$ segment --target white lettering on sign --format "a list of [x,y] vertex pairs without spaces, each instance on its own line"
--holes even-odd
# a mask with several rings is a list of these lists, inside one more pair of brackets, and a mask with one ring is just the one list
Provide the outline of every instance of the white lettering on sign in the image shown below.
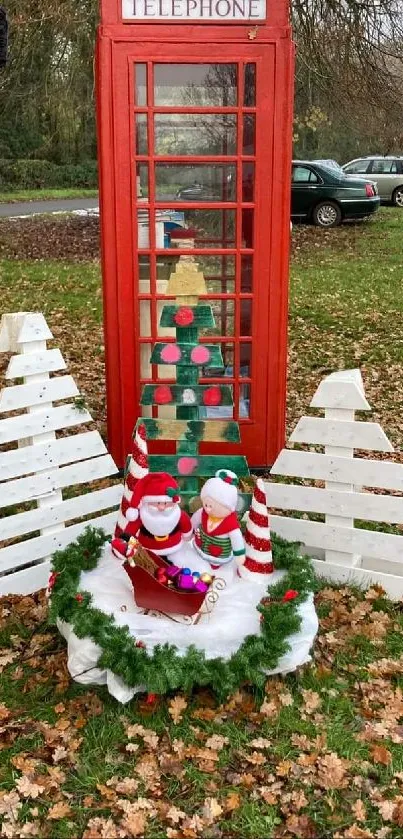
[[236,20],[243,21],[264,20],[266,16],[266,0],[122,0],[122,16],[124,20],[140,21],[155,20],[197,20],[201,21],[205,20],[226,21]]

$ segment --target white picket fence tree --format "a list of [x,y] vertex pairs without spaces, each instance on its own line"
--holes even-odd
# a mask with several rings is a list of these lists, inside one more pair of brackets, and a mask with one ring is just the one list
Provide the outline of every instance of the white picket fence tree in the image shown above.
[[[18,593],[25,594],[33,592],[45,586],[49,575],[50,555],[73,541],[89,523],[102,527],[108,532],[113,531],[122,490],[117,484],[76,494],[75,487],[93,482],[117,474],[117,469],[98,432],[78,428],[92,422],[92,417],[80,403],[79,392],[71,375],[57,375],[67,367],[59,349],[47,349],[47,342],[53,337],[42,314],[34,313],[4,314],[0,324],[0,352],[13,353],[6,371],[6,380],[19,380],[0,391],[0,422],[0,594]],[[74,430],[66,436],[65,429]]]
[[[290,438],[295,447],[282,449],[271,470],[271,476],[304,479],[304,484],[265,482],[268,506],[278,511],[289,511],[288,515],[271,515],[272,530],[285,539],[302,543],[304,552],[312,556],[316,572],[331,581],[353,582],[366,587],[372,583],[379,583],[394,600],[403,597],[403,535],[356,526],[358,521],[392,525],[403,525],[403,496],[396,493],[403,493],[403,464],[356,457],[354,450],[392,452],[393,447],[378,423],[355,420],[355,412],[371,410],[364,393],[360,370],[349,370],[331,374],[321,382],[310,404],[312,408],[324,409],[324,417],[305,416],[300,419]],[[309,519],[309,514],[320,516],[323,520]],[[383,490],[382,495],[373,490]]]

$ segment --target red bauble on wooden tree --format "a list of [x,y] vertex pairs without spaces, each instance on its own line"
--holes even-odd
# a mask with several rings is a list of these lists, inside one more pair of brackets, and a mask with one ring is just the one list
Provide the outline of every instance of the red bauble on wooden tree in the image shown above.
[[183,327],[191,325],[194,321],[194,313],[190,307],[180,307],[174,315],[173,319],[177,326],[183,326]]
[[173,401],[173,395],[170,387],[166,385],[162,385],[155,388],[154,393],[154,402],[160,405],[167,404]]
[[220,404],[222,400],[221,390],[219,386],[213,386],[206,389],[203,395],[203,403],[208,406],[216,406]]

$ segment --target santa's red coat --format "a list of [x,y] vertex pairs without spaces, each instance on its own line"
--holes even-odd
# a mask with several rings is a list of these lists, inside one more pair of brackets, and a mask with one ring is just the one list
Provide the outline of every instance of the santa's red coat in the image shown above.
[[128,522],[124,534],[136,537],[138,541],[144,548],[161,555],[165,555],[175,550],[180,546],[183,536],[190,536],[192,532],[191,520],[186,512],[182,510],[180,518],[174,529],[166,536],[158,537],[150,533],[141,522],[141,518],[137,518],[134,522]]

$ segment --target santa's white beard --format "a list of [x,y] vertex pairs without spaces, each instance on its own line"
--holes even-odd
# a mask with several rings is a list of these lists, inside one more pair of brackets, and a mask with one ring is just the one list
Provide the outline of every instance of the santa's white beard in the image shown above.
[[140,518],[142,523],[149,532],[156,536],[165,536],[171,533],[180,520],[181,512],[179,505],[175,505],[173,508],[169,508],[165,510],[157,510],[151,507],[147,504],[142,504],[140,508]]

